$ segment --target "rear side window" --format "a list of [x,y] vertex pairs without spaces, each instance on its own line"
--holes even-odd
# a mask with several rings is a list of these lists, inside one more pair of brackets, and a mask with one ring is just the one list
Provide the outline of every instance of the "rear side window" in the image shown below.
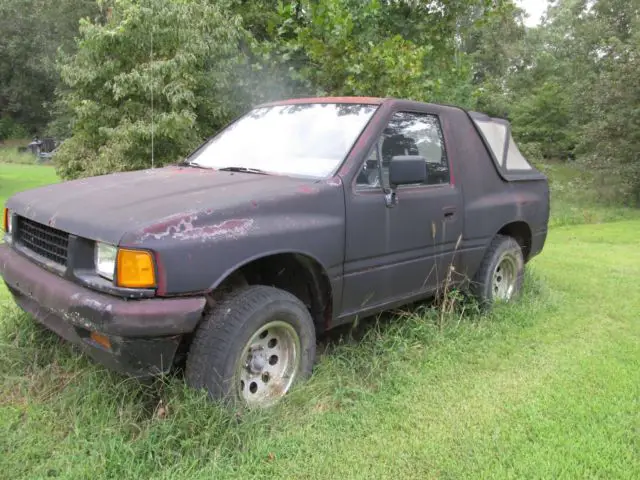
[[516,144],[512,136],[509,134],[509,142],[508,151],[507,151],[505,168],[508,170],[531,170],[532,166],[528,162],[521,153]]
[[472,113],[471,117],[484,138],[496,161],[501,169],[506,172],[513,172],[530,171],[534,169],[519,150],[511,133],[511,128],[508,122],[503,120],[491,118],[485,115]]
[[505,141],[507,133],[507,129],[505,125],[490,120],[488,121],[476,121],[476,124],[479,128],[484,136],[496,159],[501,162],[504,157],[505,145]]

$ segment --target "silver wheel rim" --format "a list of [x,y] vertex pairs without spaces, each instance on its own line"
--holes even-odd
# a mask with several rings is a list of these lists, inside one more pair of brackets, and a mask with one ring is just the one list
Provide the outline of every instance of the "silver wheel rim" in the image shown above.
[[494,271],[492,285],[492,294],[494,300],[503,301],[507,302],[512,298],[515,292],[517,280],[518,263],[516,257],[511,253],[505,253],[498,263]]
[[289,323],[281,321],[274,321],[266,324],[256,331],[245,346],[239,359],[234,380],[238,395],[250,407],[266,407],[273,404],[287,393],[297,377],[301,346],[299,336],[293,327]]

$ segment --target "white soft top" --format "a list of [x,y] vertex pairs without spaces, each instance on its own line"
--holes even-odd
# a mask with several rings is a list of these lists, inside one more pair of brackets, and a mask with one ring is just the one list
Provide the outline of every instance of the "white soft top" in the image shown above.
[[501,119],[492,118],[486,115],[474,112],[470,112],[470,116],[482,135],[496,162],[503,171],[512,173],[533,170],[531,164],[527,161],[518,148],[511,133],[511,128],[508,121]]

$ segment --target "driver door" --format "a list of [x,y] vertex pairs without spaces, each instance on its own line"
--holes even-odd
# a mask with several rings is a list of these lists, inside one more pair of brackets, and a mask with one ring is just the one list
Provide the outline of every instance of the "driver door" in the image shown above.
[[[462,197],[458,187],[451,183],[450,165],[438,116],[429,112],[397,111],[391,117],[383,133],[365,161],[359,174],[347,195],[346,214],[346,243],[342,317],[368,310],[382,309],[385,305],[433,293],[446,277],[450,267],[455,265],[455,249],[462,231]],[[390,160],[397,155],[420,155],[426,159],[427,179],[424,183],[398,187],[395,205],[387,199]]]

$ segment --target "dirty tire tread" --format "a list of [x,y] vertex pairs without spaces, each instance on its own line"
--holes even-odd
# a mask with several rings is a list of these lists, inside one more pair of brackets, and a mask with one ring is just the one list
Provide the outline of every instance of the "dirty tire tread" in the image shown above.
[[185,377],[188,385],[196,389],[206,389],[213,400],[221,399],[234,402],[226,380],[229,375],[229,362],[235,351],[244,347],[243,333],[246,337],[247,322],[268,305],[279,301],[299,309],[302,317],[296,328],[300,337],[302,365],[298,375],[298,381],[310,376],[315,354],[315,332],[312,318],[303,303],[296,297],[288,292],[269,286],[253,285],[240,288],[224,296],[222,300],[214,306],[197,329],[191,344],[187,358]]
[[522,267],[519,272],[514,297],[518,295],[521,289],[524,278],[524,261],[522,257],[522,250],[519,244],[513,237],[502,235],[496,235],[487,249],[480,265],[475,275],[470,287],[470,292],[478,302],[481,308],[488,309],[492,306],[492,296],[489,291],[491,284],[493,269],[498,256],[503,251],[511,249],[516,249],[520,252],[521,264]]

